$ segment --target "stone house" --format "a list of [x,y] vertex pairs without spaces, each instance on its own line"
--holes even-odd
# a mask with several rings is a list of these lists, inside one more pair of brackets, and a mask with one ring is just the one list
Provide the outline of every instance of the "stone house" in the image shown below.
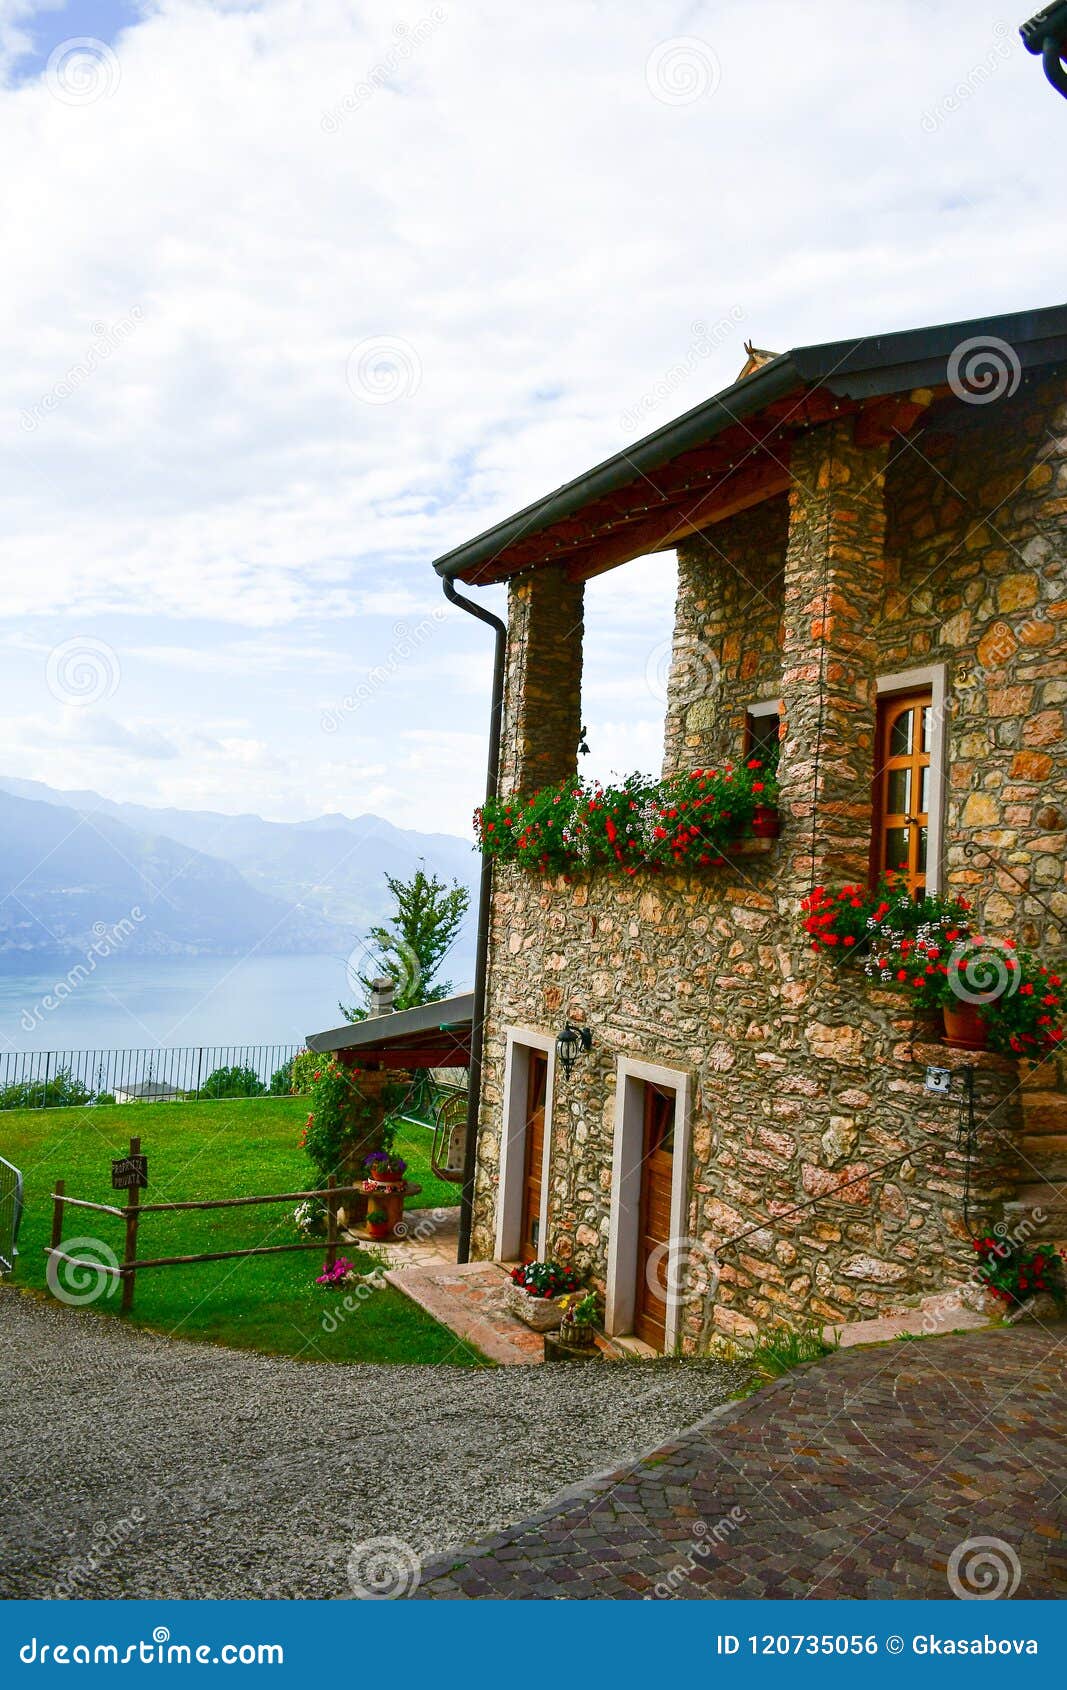
[[[751,357],[734,386],[436,563],[454,603],[457,583],[509,585],[497,791],[524,794],[574,774],[580,732],[584,582],[650,552],[677,551],[678,590],[663,745],[663,772],[686,770],[778,744],[781,837],[748,841],[722,865],[688,872],[546,879],[515,863],[493,866],[481,1006],[470,1238],[474,1257],[575,1259],[605,1291],[607,1329],[665,1349],[703,1347],[713,1335],[748,1335],[772,1320],[844,1322],[916,1305],[968,1279],[974,1232],[1034,1209],[1046,1231],[1065,1221],[1067,1102],[1057,1070],[949,1048],[914,1023],[902,997],[811,953],[797,911],[812,886],[865,880],[883,864],[906,860],[911,885],[965,890],[985,922],[1056,959],[1064,950],[1067,797],[1067,306]],[[972,1070],[976,1134],[960,1139],[960,1103],[925,1089],[927,1066]],[[557,1035],[568,1021],[592,1036],[568,1077],[556,1057]]]

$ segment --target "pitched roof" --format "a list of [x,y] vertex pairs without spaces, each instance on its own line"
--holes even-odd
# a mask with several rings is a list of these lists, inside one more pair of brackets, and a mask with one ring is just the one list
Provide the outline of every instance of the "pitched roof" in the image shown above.
[[307,1046],[314,1051],[349,1056],[355,1060],[383,1061],[392,1066],[464,1066],[468,1063],[474,1003],[473,992],[379,1016],[307,1036]]
[[987,345],[1019,378],[1038,367],[1067,361],[1067,304],[1047,308],[799,347],[757,366],[714,397],[434,561],[440,575],[483,585],[546,564],[563,564],[580,579],[646,553],[672,548],[686,535],[786,489],[791,438],[799,430],[863,408],[871,412],[881,400],[889,429],[911,426],[904,411],[894,423],[891,397],[924,393],[917,416],[938,392],[950,402],[960,403],[959,389],[950,387],[950,365],[968,343]]

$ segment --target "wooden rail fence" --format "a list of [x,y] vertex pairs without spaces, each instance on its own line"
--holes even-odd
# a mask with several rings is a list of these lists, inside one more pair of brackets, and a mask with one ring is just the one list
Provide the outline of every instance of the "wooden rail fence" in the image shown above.
[[[132,1307],[137,1273],[144,1270],[296,1251],[325,1249],[326,1267],[332,1267],[337,1260],[339,1227],[338,1208],[342,1200],[359,1194],[360,1187],[338,1186],[331,1175],[326,1189],[240,1197],[164,1203],[142,1203],[140,1186],[130,1187],[126,1205],[100,1203],[68,1196],[63,1179],[55,1182],[51,1237],[44,1254],[52,1259],[118,1279],[122,1285],[121,1312],[126,1314]],[[305,1201],[322,1200],[327,1210],[327,1239],[316,1239],[186,1255],[137,1259],[138,1235],[141,1217],[152,1214],[225,1209]],[[113,1265],[70,1255],[62,1249],[65,1210],[69,1209],[87,1210],[121,1219],[125,1224],[124,1254],[121,1263]],[[140,1158],[140,1138],[131,1138],[128,1160],[132,1165]]]

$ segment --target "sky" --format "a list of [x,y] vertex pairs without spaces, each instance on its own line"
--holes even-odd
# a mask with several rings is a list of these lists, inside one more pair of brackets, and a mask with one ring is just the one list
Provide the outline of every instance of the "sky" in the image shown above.
[[[483,785],[491,642],[487,630],[444,603],[432,559],[729,384],[744,362],[744,339],[779,352],[799,344],[1053,303],[1064,298],[1061,159],[1067,113],[1016,36],[1022,13],[978,0],[809,0],[693,4],[398,0],[221,0],[0,0],[2,303],[0,772],[132,800],[298,820],[333,810],[378,813],[407,828],[465,833]],[[654,557],[589,585],[584,713],[593,750],[586,773],[658,768],[674,580],[671,557]]]

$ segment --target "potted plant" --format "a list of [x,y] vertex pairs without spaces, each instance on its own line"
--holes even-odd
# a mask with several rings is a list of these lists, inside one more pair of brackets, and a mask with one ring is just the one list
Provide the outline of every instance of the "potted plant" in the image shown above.
[[407,1165],[403,1158],[392,1152],[381,1150],[370,1153],[364,1160],[364,1166],[368,1179],[387,1185],[398,1185],[403,1183]]
[[370,1209],[366,1218],[366,1225],[368,1234],[371,1239],[380,1241],[387,1239],[392,1231],[392,1226],[385,1210],[376,1206]]
[[535,1330],[541,1332],[558,1330],[563,1317],[562,1298],[579,1290],[579,1279],[574,1270],[551,1261],[537,1261],[516,1266],[511,1273],[512,1284],[508,1289],[508,1307],[521,1319]]
[[598,1304],[595,1292],[591,1290],[583,1294],[573,1293],[563,1296],[561,1300],[563,1314],[559,1332],[559,1340],[566,1345],[577,1348],[589,1348],[593,1346],[598,1315]]
[[1023,1308],[1036,1297],[1045,1296],[1053,1299],[1057,1309],[1062,1311],[1065,1300],[1064,1266],[1061,1256],[1050,1246],[1029,1248],[1010,1239],[987,1236],[972,1241],[978,1259],[977,1275],[992,1296],[1012,1310]]
[[778,807],[777,752],[775,747],[773,754],[769,755],[765,763],[759,758],[748,759],[747,766],[751,776],[751,789],[756,802],[751,821],[752,835],[758,838],[774,838],[780,835],[780,815]]

